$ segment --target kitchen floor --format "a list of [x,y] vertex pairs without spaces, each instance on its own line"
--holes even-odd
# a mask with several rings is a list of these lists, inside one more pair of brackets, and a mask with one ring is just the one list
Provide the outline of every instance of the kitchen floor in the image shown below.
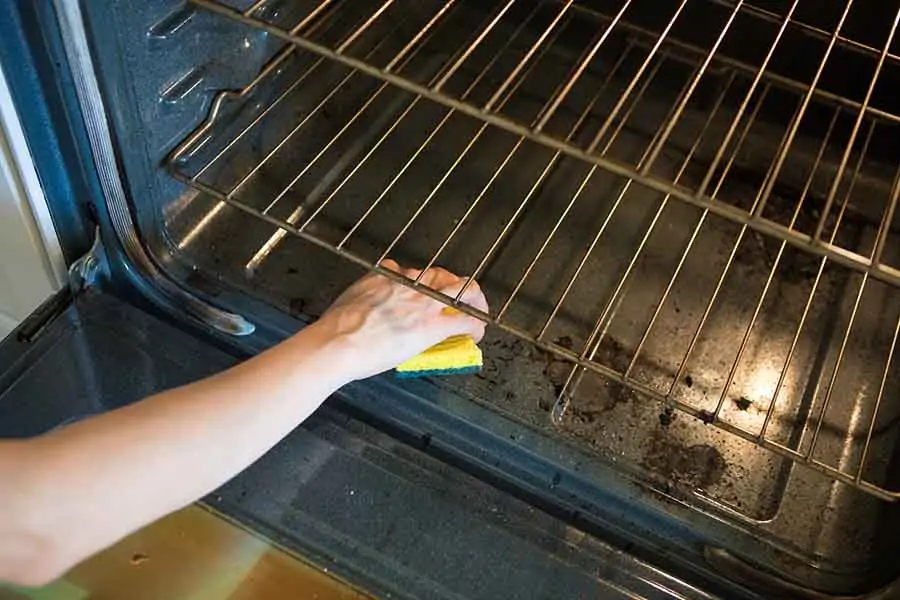
[[269,541],[234,524],[222,516],[195,504],[135,533],[80,565],[58,582],[38,590],[0,589],[0,600],[72,600],[113,598],[156,599],[226,600],[297,598],[297,590],[303,590],[303,597],[324,600],[364,600],[369,597],[273,545]]

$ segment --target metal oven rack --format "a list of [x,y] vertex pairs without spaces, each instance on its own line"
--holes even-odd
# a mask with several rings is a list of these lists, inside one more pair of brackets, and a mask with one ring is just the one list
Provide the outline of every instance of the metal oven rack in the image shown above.
[[[883,468],[870,469],[872,440],[885,432],[885,411],[897,390],[893,359],[900,329],[900,242],[896,233],[900,172],[888,157],[899,117],[882,93],[900,67],[892,46],[900,13],[883,15],[884,31],[857,36],[853,0],[832,14],[806,10],[799,0],[784,2],[782,11],[769,10],[738,0],[680,0],[645,20],[636,0],[530,2],[503,0],[475,21],[464,0],[417,3],[396,0],[368,3],[333,0],[288,3],[266,0],[248,3],[190,0],[193,5],[265,31],[287,43],[247,88],[218,95],[207,121],[174,151],[168,164],[177,179],[221,202],[207,220],[227,205],[279,228],[245,265],[256,269],[287,235],[295,235],[357,264],[422,290],[571,363],[551,413],[557,422],[578,405],[577,391],[587,371],[599,374],[768,450],[889,501],[900,495],[881,483]],[[533,245],[527,264],[505,300],[484,315],[451,298],[380,267],[440,194],[441,187],[497,131],[509,140],[484,182],[480,182],[426,264],[436,265],[450,242],[459,243],[480,203],[488,202],[503,171],[516,169],[525,145],[545,149],[546,159],[473,270],[470,281],[480,276],[560,161],[575,159],[586,167],[571,196],[560,202],[557,219]],[[639,379],[637,365],[701,232],[724,223],[736,231],[692,334],[666,385]],[[825,381],[801,427],[806,435],[788,442],[770,436],[790,369],[827,272],[842,271],[853,288]],[[788,256],[801,257],[809,273],[805,302],[793,325],[793,336],[770,379],[766,404],[752,424],[727,419],[724,409],[774,285],[787,269]],[[680,398],[688,364],[730,280],[738,251],[749,243],[770,247],[763,287],[752,290],[747,322],[735,355],[722,364],[719,390],[705,405]],[[569,294],[616,217],[643,189],[659,199],[593,322],[584,324],[579,346],[549,336]],[[549,299],[544,321],[525,328],[511,318],[521,291],[549,246],[567,235],[567,219],[593,177],[613,176],[622,182],[578,260],[564,277],[563,293]],[[666,284],[640,324],[643,332],[626,362],[607,360],[603,345],[664,210],[684,204],[695,213]],[[873,288],[888,309],[875,317],[885,332],[874,353],[878,374],[844,428],[853,441],[856,460],[822,460],[815,454],[829,415],[862,312],[870,310]],[[425,189],[393,238],[376,240],[373,254],[351,248],[371,214],[395,201],[390,190],[442,130],[446,133],[458,116],[476,124],[459,134],[463,143],[432,189]],[[374,188],[358,218],[329,235],[318,225],[347,184],[395,131],[424,106],[444,111],[423,133],[421,145],[396,161],[396,172],[382,190]],[[340,109],[343,98],[360,79],[372,83],[365,102],[335,126],[337,133],[321,140],[290,180],[261,202],[241,195],[291,141]],[[343,136],[358,135],[367,110],[391,116],[369,129],[339,178],[329,179],[314,201],[296,202],[297,183],[321,167],[317,163]],[[271,103],[258,107],[243,127],[228,129],[230,101],[250,99],[266,79],[276,78],[301,55],[307,63],[299,76]],[[292,92],[317,80],[328,66],[343,69],[317,101],[290,122],[266,123],[278,104]],[[238,177],[222,177],[243,139],[263,126],[280,134]],[[852,65],[865,84],[848,91],[829,69],[836,61]],[[619,142],[629,131],[644,128],[648,142],[637,153]],[[690,13],[706,15],[706,35],[682,35]],[[731,193],[733,181],[759,171],[751,193]],[[801,64],[795,48],[811,49],[816,61]],[[569,66],[552,72],[544,63],[552,55]],[[389,95],[402,94],[403,102],[384,111]],[[522,110],[518,97],[527,98],[535,110]],[[444,31],[469,31],[466,40]]]

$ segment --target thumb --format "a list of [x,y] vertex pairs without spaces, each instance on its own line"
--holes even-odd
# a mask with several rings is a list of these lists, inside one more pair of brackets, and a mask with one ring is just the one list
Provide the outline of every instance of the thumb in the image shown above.
[[489,307],[485,296],[478,283],[474,279],[461,277],[452,284],[444,287],[437,291],[454,299],[465,289],[459,301],[487,314],[489,313]]
[[439,319],[441,335],[443,339],[459,335],[469,335],[478,343],[484,336],[486,326],[485,322],[454,309],[450,308],[442,312],[436,317]]
[[[439,317],[442,321],[448,337],[454,335],[467,334],[473,337],[477,343],[483,338],[486,326],[485,322],[453,308],[450,307],[443,309]],[[478,284],[473,280],[466,288],[466,279],[460,278],[457,282],[441,290],[442,293],[455,299],[464,288],[465,291],[461,299],[462,302],[474,308],[487,314],[489,309],[486,299]]]

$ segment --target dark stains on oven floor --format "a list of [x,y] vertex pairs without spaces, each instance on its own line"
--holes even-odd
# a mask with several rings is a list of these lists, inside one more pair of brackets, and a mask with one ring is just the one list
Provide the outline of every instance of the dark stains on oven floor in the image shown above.
[[[690,487],[707,488],[720,482],[726,469],[726,464],[722,456],[716,448],[708,444],[686,445],[668,436],[668,428],[678,417],[672,408],[666,407],[659,412],[659,425],[651,429],[652,433],[641,464],[650,471],[653,478],[668,486],[682,484]],[[641,400],[636,392],[620,383],[587,374],[578,389],[569,410],[574,432],[587,435],[608,412],[619,406],[627,405],[636,406]],[[627,368],[629,360],[627,350],[614,338],[607,337],[602,340],[595,358],[599,362],[621,372]],[[559,398],[573,365],[544,351],[547,362],[544,373],[553,385],[555,395]],[[571,339],[563,337],[555,342],[562,347],[572,349]]]
[[[621,404],[626,404],[634,400],[635,393],[620,383],[609,380],[605,380],[588,373],[580,382],[576,395],[586,401],[572,404],[569,409],[574,418],[585,424],[592,424],[605,413]],[[573,368],[573,364],[539,348],[533,348],[536,358],[545,362],[543,373],[553,388],[553,400],[543,398],[541,408],[550,411],[553,402],[563,393]],[[622,347],[615,339],[607,337],[603,339],[595,357],[596,362],[610,366],[617,370],[624,370],[628,362]],[[570,337],[564,336],[555,341],[556,345],[569,350],[573,350],[573,343]],[[574,376],[569,386],[570,390],[575,380]]]
[[[725,461],[714,447],[707,444],[683,444],[669,429],[679,419],[687,419],[619,383],[588,372],[579,385],[562,423],[554,427],[565,436],[589,442],[593,446],[614,450],[605,442],[610,442],[621,454],[622,444],[635,439],[634,430],[640,431],[639,438],[645,438],[639,463],[645,468],[655,472],[655,478],[694,486],[709,487],[719,482],[726,469]],[[572,363],[522,341],[489,334],[483,343],[485,351],[485,367],[475,378],[480,383],[470,387],[487,388],[481,398],[492,398],[517,416],[527,415],[532,423],[551,428],[549,415],[556,400],[564,388],[572,370]],[[601,343],[596,361],[622,371],[628,364],[628,354],[615,339],[607,338]],[[564,337],[554,341],[561,347],[571,349],[572,341]]]
[[[550,413],[570,374],[572,364],[530,344],[490,329],[482,344],[485,360],[483,371],[473,377],[439,379],[439,384],[455,388],[511,416],[551,435],[575,442],[582,448],[586,444],[606,460],[625,470],[641,474],[661,490],[689,497],[697,490],[755,518],[768,516],[777,504],[771,482],[758,475],[749,459],[754,449],[746,449],[722,432],[625,386],[592,373],[586,374],[560,424],[552,424]],[[598,349],[597,361],[621,372],[628,364],[630,353],[615,339],[607,338]],[[564,348],[571,348],[572,342],[564,337],[552,341]]]
[[668,439],[656,429],[652,441],[643,463],[650,471],[665,478],[662,483],[667,486],[685,485],[702,489],[706,489],[721,482],[727,469],[727,464],[718,449],[709,444],[697,444],[686,446]]

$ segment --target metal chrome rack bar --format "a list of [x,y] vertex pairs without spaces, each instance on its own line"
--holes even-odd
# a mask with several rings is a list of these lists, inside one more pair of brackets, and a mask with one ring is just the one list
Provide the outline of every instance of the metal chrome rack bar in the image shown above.
[[[247,270],[256,270],[290,233],[375,272],[380,272],[486,321],[572,363],[551,417],[563,420],[587,372],[597,373],[764,448],[884,499],[900,498],[866,473],[873,438],[882,427],[878,417],[887,402],[900,319],[885,324],[893,333],[883,364],[864,423],[844,426],[859,460],[821,460],[816,455],[864,297],[873,285],[895,301],[900,295],[900,260],[895,221],[900,175],[884,161],[876,148],[900,119],[876,92],[886,70],[900,66],[900,58],[891,51],[900,12],[892,16],[890,31],[879,45],[853,39],[845,28],[854,3],[849,0],[828,27],[795,19],[800,0],[787,3],[782,14],[739,0],[683,0],[669,8],[670,18],[656,29],[630,19],[632,0],[622,0],[609,16],[577,1],[529,3],[506,0],[454,45],[442,31],[449,21],[469,19],[463,0],[411,5],[400,0],[360,4],[344,0],[313,2],[301,19],[286,23],[261,0],[242,11],[218,0],[189,0],[194,5],[270,33],[287,44],[244,90],[223,95],[244,98],[298,52],[310,56],[309,67],[242,128],[219,140],[221,97],[205,123],[173,152],[169,166],[180,181],[226,204],[277,229],[246,263]],[[521,273],[493,314],[480,313],[449,297],[380,267],[441,195],[447,181],[497,137],[505,140],[504,148],[427,260],[427,267],[438,263],[451,243],[459,243],[480,205],[495,192],[502,175],[517,166],[525,146],[546,150],[546,160],[473,269],[467,286],[484,272],[562,160],[574,160],[587,168],[543,237],[535,241]],[[771,394],[752,427],[730,420],[723,410],[789,252],[817,257],[818,266],[781,367],[772,379]],[[636,369],[699,237],[715,222],[737,227],[722,267],[668,385],[661,387],[637,377]],[[837,268],[855,285],[822,393],[791,443],[770,437],[770,424],[784,418],[779,401],[825,272]],[[678,396],[684,375],[732,277],[736,255],[751,241],[776,244],[761,289],[753,292],[747,321],[733,357],[727,357],[713,401],[704,407]],[[585,324],[580,350],[548,339],[570,294],[616,215],[638,189],[659,193],[658,203],[593,322]],[[634,279],[648,241],[672,205],[693,207],[698,216],[624,366],[609,364],[598,353]],[[619,178],[618,192],[570,272],[558,275],[566,282],[560,295],[542,298],[549,306],[546,318],[535,326],[521,326],[510,316],[527,281],[551,244],[557,242],[591,181],[600,174]],[[419,168],[430,145],[460,118],[478,123],[471,133],[460,134],[459,150],[392,236],[376,240],[371,255],[352,249],[373,214],[394,202],[394,186],[412,168]],[[393,157],[394,172],[336,237],[316,227],[367,164],[426,107],[439,114],[407,156]],[[333,66],[343,69],[330,88],[292,122],[279,124],[280,138],[235,180],[223,184],[216,172],[289,94]],[[360,105],[311,151],[290,179],[262,202],[248,200],[246,191],[299,135],[340,104],[347,88],[363,81],[372,87]],[[320,162],[391,95],[401,98],[364,139],[338,161],[320,185],[289,211],[283,206],[296,196],[299,183],[321,166]],[[837,52],[849,52],[873,63],[863,98],[854,98],[831,86],[829,62]],[[705,46],[679,39],[679,17],[696,6],[718,10],[718,28]],[[799,37],[821,48],[818,61],[804,79],[783,68],[788,39]],[[753,62],[729,56],[735,30],[749,23],[771,34]],[[730,193],[731,179],[758,155],[765,155],[764,175],[752,196]],[[551,55],[569,66],[552,87],[532,82]],[[622,149],[622,134],[642,130],[648,140],[639,153]],[[779,188],[790,183],[798,192],[787,211],[772,205]],[[775,96],[793,106],[788,117],[766,118]],[[846,235],[849,216],[867,223],[866,235]],[[755,132],[762,129],[778,144],[761,144]],[[200,164],[192,164],[208,145],[217,149]],[[537,110],[519,110],[523,97]],[[665,103],[664,114],[650,108]]]

